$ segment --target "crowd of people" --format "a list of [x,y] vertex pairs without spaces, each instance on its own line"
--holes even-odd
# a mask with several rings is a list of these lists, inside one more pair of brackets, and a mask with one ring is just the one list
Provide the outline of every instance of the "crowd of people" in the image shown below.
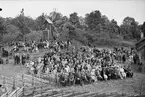
[[133,56],[137,53],[133,50],[129,50],[124,48],[114,48],[114,50],[105,49],[101,50],[98,49],[94,47],[91,48],[86,46],[82,46],[80,49],[76,49],[69,41],[65,42],[61,41],[63,42],[53,42],[49,43],[49,46],[48,51],[43,57],[39,57],[37,62],[33,62],[31,61],[28,65],[27,63],[27,67],[31,68],[31,72],[32,70],[34,74],[46,73],[44,74],[53,74],[56,82],[64,86],[68,85],[79,84],[81,85],[85,83],[90,83],[98,81],[114,79],[123,79],[127,77],[133,77],[133,73],[130,67],[130,64],[122,65],[120,63],[124,64],[128,61],[133,62]]
[[[94,82],[99,81],[114,79],[123,79],[127,77],[133,77],[133,73],[130,67],[130,65],[134,63],[136,64],[140,64],[139,57],[137,53],[134,49],[128,49],[121,47],[122,48],[117,47],[114,47],[113,50],[108,49],[104,49],[100,50],[98,48],[94,47],[83,46],[78,49],[75,48],[70,41],[62,41],[58,42],[54,41],[49,42],[47,41],[43,41],[38,43],[34,41],[28,44],[26,43],[13,44],[13,48],[14,64],[20,64],[24,65],[29,68],[32,73],[36,75],[42,74],[51,74],[56,82],[56,83],[64,86],[69,85],[78,84],[82,85],[86,83],[90,83]],[[48,50],[47,51],[44,56],[40,57],[35,61],[29,60],[29,54],[33,51],[40,51],[38,50],[43,48]],[[28,48],[29,46],[29,49],[23,49],[24,51],[23,53],[19,52],[20,48]]]

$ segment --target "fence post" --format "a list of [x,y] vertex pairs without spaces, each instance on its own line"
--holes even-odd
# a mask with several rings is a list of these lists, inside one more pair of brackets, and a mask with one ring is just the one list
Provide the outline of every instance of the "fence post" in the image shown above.
[[34,93],[34,73],[32,76],[32,89],[33,87],[32,96],[33,97]]
[[[34,90],[33,90],[33,95],[35,91],[35,78],[34,78]],[[34,76],[35,77],[35,76]]]
[[62,91],[62,97],[63,97],[63,89]]
[[140,90],[139,92],[140,94],[139,93],[140,97],[142,96],[142,88],[143,80],[142,78],[140,85]]
[[126,79],[122,79],[123,83],[122,81],[122,97],[124,96],[124,80]]
[[7,92],[6,85],[6,79],[4,75],[3,78],[3,84],[4,92]]
[[15,90],[16,86],[15,88],[15,78],[13,76],[13,83],[12,90]]
[[58,73],[56,71],[55,78],[55,84],[57,87],[58,84],[58,80],[57,82],[58,77]]
[[41,97],[42,97],[42,77],[43,75],[40,76],[41,82]]
[[17,91],[16,89],[16,97],[18,97],[17,94],[18,89]]
[[22,97],[24,96],[24,75],[22,73],[22,84],[23,88],[22,93]]
[[15,84],[16,92],[16,97],[17,97],[17,91],[18,91],[16,87],[16,80],[17,80],[14,76],[15,82],[14,80]]
[[3,77],[3,86],[4,88],[6,83],[5,76],[3,76]]

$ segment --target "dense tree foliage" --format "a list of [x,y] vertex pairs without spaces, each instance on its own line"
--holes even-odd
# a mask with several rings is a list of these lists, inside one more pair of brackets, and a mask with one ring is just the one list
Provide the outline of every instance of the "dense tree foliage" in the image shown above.
[[95,11],[94,11],[88,14],[86,14],[86,19],[85,17],[86,23],[87,24],[89,29],[92,30],[96,31],[100,31],[102,20],[101,16],[101,12],[97,10]]
[[43,15],[38,16],[35,20],[36,25],[35,23],[36,26],[36,30],[44,30],[44,25],[43,27],[44,19],[44,13],[41,14]]
[[0,35],[2,35],[7,33],[6,28],[6,23],[4,18],[0,17]]
[[[7,39],[12,35],[17,38],[20,36],[28,36],[30,37],[35,34],[34,33],[39,31],[40,33],[45,29],[44,22],[46,17],[50,19],[52,22],[52,26],[51,30],[54,32],[60,33],[58,34],[64,36],[65,36],[67,40],[71,40],[76,39],[82,42],[83,41],[85,41],[85,43],[94,43],[98,41],[103,39],[104,42],[107,39],[125,39],[132,40],[140,39],[140,35],[141,31],[145,33],[145,21],[144,24],[139,25],[137,21],[132,17],[125,17],[121,25],[118,25],[117,21],[115,19],[109,20],[107,16],[106,15],[102,15],[100,11],[98,10],[96,10],[86,14],[85,17],[79,16],[78,15],[76,12],[70,14],[69,17],[65,16],[64,16],[59,12],[53,11],[48,15],[43,13],[35,19],[32,18],[24,15],[24,10],[22,10],[21,13],[14,18],[9,17],[5,18],[0,17],[0,36],[4,36],[6,40]],[[23,37],[19,37],[21,39]],[[33,33],[33,34],[30,33],[34,32]],[[7,34],[9,35],[4,35]]]
[[125,17],[123,21],[123,23],[120,27],[121,33],[125,39],[139,39],[140,38],[140,34],[141,30],[138,24],[135,20],[134,18],[130,17]]
[[[18,27],[19,29],[23,35],[30,33],[31,30],[32,29],[35,29],[33,28],[34,22],[32,18],[31,18],[20,15],[11,20],[11,24]],[[31,26],[31,29],[30,28]]]
[[71,25],[73,25],[78,28],[80,27],[79,17],[77,13],[75,12],[71,14],[70,15],[69,21],[73,24]]

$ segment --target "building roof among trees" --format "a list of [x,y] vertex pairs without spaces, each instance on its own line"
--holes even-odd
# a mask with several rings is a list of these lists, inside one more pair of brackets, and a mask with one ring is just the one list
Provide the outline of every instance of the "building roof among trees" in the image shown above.
[[47,17],[43,18],[45,19],[45,24],[47,22],[49,24],[53,24],[53,22]]

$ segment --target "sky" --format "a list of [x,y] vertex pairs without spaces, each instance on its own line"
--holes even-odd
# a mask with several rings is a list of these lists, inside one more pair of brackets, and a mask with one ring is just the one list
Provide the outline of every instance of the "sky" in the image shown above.
[[24,12],[26,16],[31,16],[29,17],[35,18],[39,16],[43,13],[48,14],[56,9],[56,11],[62,13],[63,15],[70,16],[68,15],[74,12],[77,12],[79,17],[80,16],[85,17],[85,14],[93,11],[98,10],[100,11],[102,15],[106,15],[109,19],[110,20],[115,19],[118,23],[120,25],[125,17],[127,17],[127,16],[135,18],[135,20],[139,22],[139,24],[143,24],[143,23],[145,20],[145,0],[30,0],[32,1],[28,0],[0,0],[0,8],[4,9],[0,12],[0,16],[5,18],[6,17],[14,17],[20,14],[21,9],[24,8]]

